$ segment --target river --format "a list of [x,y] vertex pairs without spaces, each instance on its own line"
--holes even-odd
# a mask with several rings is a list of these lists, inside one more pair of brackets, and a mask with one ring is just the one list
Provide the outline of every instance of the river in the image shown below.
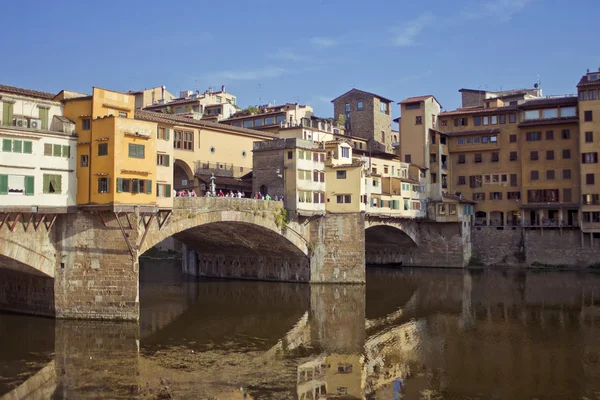
[[10,314],[0,314],[0,400],[35,399],[446,399],[600,399],[600,274],[586,271],[414,269],[367,268],[367,285],[313,285],[271,282],[196,280],[181,275],[177,261],[143,260],[140,271],[140,324],[96,321],[64,321]]

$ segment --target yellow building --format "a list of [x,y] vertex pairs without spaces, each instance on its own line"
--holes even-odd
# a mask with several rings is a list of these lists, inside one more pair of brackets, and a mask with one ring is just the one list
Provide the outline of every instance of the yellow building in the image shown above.
[[[172,150],[170,146],[157,143],[158,128],[156,123],[134,120],[134,97],[130,95],[94,87],[91,96],[70,96],[68,91],[59,93],[56,98],[64,103],[65,116],[75,122],[76,131],[78,135],[77,162],[76,172],[78,181],[77,204],[81,207],[98,207],[121,208],[125,206],[145,206],[151,208],[172,208],[172,193],[166,190],[171,181],[172,167],[168,165],[157,167],[157,148],[169,156]],[[161,198],[157,199],[157,182],[160,179],[164,185]],[[166,168],[159,173],[159,168]]]
[[598,162],[598,144],[600,140],[600,71],[592,73],[588,71],[577,84],[579,101],[579,125],[580,129],[579,146],[581,160],[582,224],[582,232],[588,232],[592,235],[600,233],[600,168]]
[[365,210],[365,199],[366,193],[365,184],[363,184],[363,178],[365,174],[364,167],[364,162],[353,158],[352,151],[352,146],[345,140],[341,139],[325,142],[325,149],[327,153],[326,164],[326,208],[327,212],[338,213],[359,212]]

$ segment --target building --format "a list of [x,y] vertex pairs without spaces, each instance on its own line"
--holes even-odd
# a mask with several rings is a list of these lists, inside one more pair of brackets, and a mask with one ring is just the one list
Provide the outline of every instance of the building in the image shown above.
[[160,105],[168,103],[174,100],[175,96],[166,90],[166,86],[160,86],[152,88],[145,89],[138,91],[129,91],[128,94],[133,95],[135,99],[135,109],[141,109],[149,106],[156,105]]
[[[580,132],[579,137],[579,145],[581,169],[581,210],[582,232],[597,236],[600,234],[600,180],[598,158],[598,144],[600,140],[600,68],[597,72],[587,72],[580,80],[577,86],[578,91],[579,121]],[[599,182],[595,182],[597,176]]]
[[65,213],[70,208],[76,205],[77,182],[75,172],[77,141],[73,121],[64,117],[62,102],[54,100],[54,94],[8,86],[0,85],[0,102],[2,106],[0,126],[0,208],[5,211],[36,213]]
[[[159,208],[172,208],[172,192],[165,186],[171,183],[172,168],[170,164],[157,165],[160,159],[172,155],[172,148],[166,143],[171,138],[158,139],[160,132],[155,122],[149,122],[134,119],[134,96],[94,87],[92,95],[68,98],[63,91],[54,98],[63,102],[65,116],[75,122],[75,129],[78,135],[76,171],[77,177],[77,204],[82,208],[104,210],[113,210],[134,207],[150,211]],[[166,142],[159,144],[160,139]]]
[[227,119],[220,121],[221,123],[243,128],[252,129],[276,133],[283,127],[289,127],[300,126],[302,118],[309,118],[313,116],[313,108],[309,106],[296,103],[288,103],[283,105],[275,105],[269,104],[257,107],[257,111],[243,110],[237,112]]
[[534,89],[521,89],[501,91],[473,90],[475,89],[460,89],[462,103],[462,107],[472,107],[483,106],[488,101],[496,99],[500,99],[504,103],[508,105],[518,105],[525,101],[542,97],[542,89],[536,84]]
[[332,100],[334,107],[334,117],[339,124],[344,126],[347,134],[351,136],[360,137],[372,142],[373,150],[388,152],[393,152],[394,144],[398,142],[398,137],[392,136],[391,117],[391,105],[393,101],[384,97],[371,93],[357,89],[351,89],[351,90]]
[[[188,117],[198,120],[202,119],[217,122],[230,117],[238,111],[236,96],[225,91],[225,86],[221,86],[221,91],[214,91],[211,87],[202,94],[198,91],[194,92],[190,90],[181,91],[179,98],[166,99],[164,89],[160,99],[149,104],[145,101],[140,102],[145,110],[150,111]],[[147,100],[146,91],[136,92],[136,109],[139,97]],[[154,94],[154,89],[150,89],[152,94]]]
[[337,139],[323,143],[327,152],[326,159],[326,172],[325,177],[326,183],[326,208],[328,212],[337,213],[360,212],[366,210],[366,204],[368,200],[367,193],[368,186],[364,179],[366,175],[366,170],[365,159],[353,158],[353,148],[349,141],[342,139]]

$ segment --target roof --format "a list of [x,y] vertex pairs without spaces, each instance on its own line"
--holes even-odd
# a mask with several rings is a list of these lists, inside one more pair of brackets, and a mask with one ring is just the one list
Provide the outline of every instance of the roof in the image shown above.
[[526,109],[542,107],[547,106],[573,106],[577,105],[578,101],[577,97],[573,96],[563,96],[561,97],[547,98],[531,99],[520,105],[518,107],[522,109]]
[[74,121],[72,121],[69,119],[63,116],[55,115],[54,118],[56,118],[60,121],[64,123],[69,123],[74,124]]
[[266,138],[277,138],[278,136],[272,133],[239,127],[231,125],[203,120],[198,120],[186,117],[149,111],[146,111],[137,109],[135,112],[135,119],[153,122],[171,124],[183,124],[196,126],[202,128],[211,128],[225,130],[248,135],[259,136]]
[[[582,77],[577,85],[577,87],[596,86],[600,85],[600,80],[598,80],[590,81],[588,78],[588,74],[587,74],[583,76]],[[596,73],[600,74],[600,71]]]
[[466,107],[460,108],[456,110],[450,111],[445,111],[440,113],[440,116],[449,116],[469,114],[474,114],[478,113],[485,114],[492,114],[502,112],[516,111],[519,108],[516,106],[512,106],[508,105],[510,106],[494,107],[486,108],[483,106]]
[[465,136],[477,135],[486,134],[495,134],[500,133],[500,129],[498,128],[492,128],[488,129],[470,130],[465,131],[449,132],[445,133],[446,135],[450,137]]
[[330,167],[334,169],[341,168],[349,168],[360,167],[364,164],[363,163],[362,161],[353,161],[352,163],[348,164],[333,165]]
[[333,103],[336,100],[352,92],[358,92],[371,96],[376,97],[382,100],[384,100],[391,103],[394,101],[385,97],[369,92],[358,89],[354,88],[337,97],[330,101]]
[[565,124],[575,124],[579,122],[578,117],[575,116],[573,117],[554,118],[542,119],[530,120],[522,122],[518,125],[519,127],[540,126],[552,125]]
[[25,96],[29,97],[33,97],[48,100],[52,100],[55,96],[55,94],[27,89],[10,86],[4,85],[0,85],[0,92],[8,93]]
[[398,123],[400,123],[401,119],[401,117],[396,117],[398,118],[393,119],[393,122]]
[[76,101],[81,100],[89,100],[93,99],[93,96],[91,95],[85,95],[87,96],[77,97],[72,97],[63,99],[62,102]]
[[455,195],[456,194],[451,194],[447,192],[443,192],[442,195],[442,197],[448,198],[450,199],[457,200],[461,203],[476,204],[476,202],[468,199],[463,196]]
[[430,98],[434,98],[437,103],[441,105],[437,99],[432,95],[422,95],[424,96],[410,97],[405,99],[398,103],[398,104],[402,104],[418,102],[424,101]]

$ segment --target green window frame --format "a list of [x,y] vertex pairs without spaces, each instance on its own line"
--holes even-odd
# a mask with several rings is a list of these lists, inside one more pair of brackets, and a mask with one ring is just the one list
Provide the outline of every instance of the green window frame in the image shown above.
[[8,193],[8,175],[2,174],[0,174],[0,195],[7,195]]
[[146,183],[145,188],[146,194],[152,194],[152,180],[147,180]]
[[4,101],[3,104],[3,117],[2,124],[7,126],[11,126],[13,122],[13,103],[11,103]]
[[46,143],[44,145],[44,156],[52,156],[52,152],[53,148],[52,144]]
[[61,157],[62,151],[62,146],[58,144],[54,144],[53,147],[53,156],[56,157]]
[[129,143],[128,146],[128,154],[129,158],[133,158],[144,159],[145,157],[145,145],[144,145]]
[[12,150],[12,140],[8,139],[3,139],[2,142],[2,151],[5,152],[11,152]]
[[62,148],[62,157],[66,158],[70,158],[70,146],[68,145],[63,145]]
[[54,174],[43,174],[43,194],[62,194],[62,176]]
[[34,176],[25,176],[25,195],[30,196],[34,195]]
[[49,110],[46,108],[39,108],[39,117],[41,121],[41,129],[44,130],[48,130]]
[[30,141],[24,141],[23,144],[23,153],[28,154],[32,154],[32,142]]
[[22,153],[22,147],[23,143],[22,140],[13,140],[12,147],[12,152],[17,153]]

